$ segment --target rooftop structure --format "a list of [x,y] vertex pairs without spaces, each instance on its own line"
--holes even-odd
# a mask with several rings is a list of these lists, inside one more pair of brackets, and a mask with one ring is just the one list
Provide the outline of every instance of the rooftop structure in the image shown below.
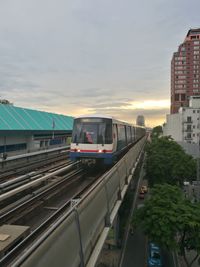
[[179,107],[185,107],[189,105],[189,97],[195,95],[200,95],[200,28],[195,29],[190,29],[187,34],[183,43],[179,45],[178,51],[174,53],[172,58],[171,65],[171,114],[178,112]]
[[23,108],[12,106],[14,105],[4,104],[0,104],[0,130],[8,131],[10,130],[41,131],[48,131],[54,129],[55,131],[62,130],[72,130],[73,124],[73,117],[66,116],[57,114],[40,111]]

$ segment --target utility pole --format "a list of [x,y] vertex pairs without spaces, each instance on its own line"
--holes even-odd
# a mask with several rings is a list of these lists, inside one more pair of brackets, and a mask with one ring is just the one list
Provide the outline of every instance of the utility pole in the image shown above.
[[199,145],[200,141],[200,135],[199,137],[200,133],[196,134],[198,135],[197,140],[198,140],[197,143],[197,181],[200,181],[200,143]]
[[[198,122],[198,126],[197,141],[197,180],[196,184],[197,188],[197,196],[196,196],[198,201],[200,201],[200,116],[198,116],[199,121]],[[200,113],[200,108],[199,111]]]

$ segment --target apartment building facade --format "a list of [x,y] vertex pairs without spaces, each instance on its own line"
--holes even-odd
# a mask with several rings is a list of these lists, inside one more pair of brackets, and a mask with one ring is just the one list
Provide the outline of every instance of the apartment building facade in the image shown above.
[[170,113],[172,114],[177,113],[180,107],[187,107],[189,104],[189,97],[195,95],[195,96],[200,95],[200,28],[196,29],[190,29],[187,34],[183,43],[179,46],[178,51],[174,53],[172,58],[171,65],[171,106]]

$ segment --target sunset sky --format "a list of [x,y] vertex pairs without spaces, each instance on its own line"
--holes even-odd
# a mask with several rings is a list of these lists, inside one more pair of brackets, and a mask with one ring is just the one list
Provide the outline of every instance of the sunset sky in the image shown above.
[[169,113],[170,99],[170,64],[173,52],[177,50],[180,43],[184,41],[185,36],[190,28],[200,27],[200,0],[79,0],[0,0],[0,97],[10,100],[16,106],[75,116],[82,114],[95,113],[108,114],[120,119],[134,123],[137,115],[144,115],[147,126],[154,126],[165,122],[165,115]]

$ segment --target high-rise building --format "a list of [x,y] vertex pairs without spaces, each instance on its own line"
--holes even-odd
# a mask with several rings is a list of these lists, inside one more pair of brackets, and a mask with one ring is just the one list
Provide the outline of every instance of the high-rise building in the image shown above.
[[136,124],[140,126],[145,126],[145,120],[143,115],[138,115],[136,120]]
[[174,53],[171,63],[171,114],[178,112],[179,107],[188,106],[189,102],[189,97],[195,95],[200,95],[200,28],[195,29],[190,29],[187,34],[183,43],[179,45],[178,51]]

